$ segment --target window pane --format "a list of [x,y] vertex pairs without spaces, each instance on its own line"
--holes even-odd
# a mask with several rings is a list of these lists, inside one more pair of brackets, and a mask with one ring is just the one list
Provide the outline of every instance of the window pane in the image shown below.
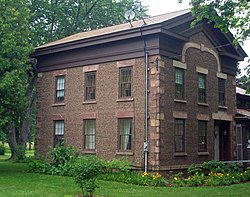
[[95,120],[86,120],[85,123],[85,133],[88,134],[95,134]]
[[64,133],[64,121],[55,121],[55,135],[63,135]]
[[64,77],[58,77],[57,80],[57,90],[63,90],[64,88]]
[[175,98],[179,99],[183,99],[184,97],[184,70],[179,68],[176,68],[175,71]]
[[198,143],[199,145],[198,150],[201,151],[206,151],[207,149],[207,141],[206,143],[207,137],[206,138],[207,132],[207,122],[205,121],[198,121]]
[[56,97],[55,102],[63,102],[64,100],[64,88],[65,78],[63,77],[57,77],[56,80]]
[[176,76],[175,74],[176,78],[175,76],[175,82],[178,84],[183,84],[183,70],[178,68],[176,68],[176,74],[175,72]]
[[58,120],[60,121],[54,121],[54,147],[58,145],[63,141],[64,135],[64,121],[62,120]]
[[131,145],[132,129],[132,119],[119,119],[119,124],[120,140],[120,149],[123,150],[130,150],[132,149]]
[[120,68],[120,83],[119,88],[120,86],[120,97],[131,97],[132,95],[132,88],[131,84],[132,80],[131,81],[132,77],[132,69],[131,67],[127,67],[125,68]]
[[91,150],[95,149],[95,137],[96,133],[95,128],[95,120],[84,120],[84,149],[93,149]]
[[95,94],[96,88],[95,84],[96,86],[96,72],[89,72],[85,73],[85,100],[95,100],[96,95]]
[[220,78],[218,80],[218,84],[219,98],[219,105],[224,106],[225,106],[225,80]]
[[185,121],[182,119],[175,119],[175,151],[180,152],[186,151],[185,150],[185,130],[184,125],[185,127]]
[[204,89],[205,89],[205,75],[199,74],[198,77],[198,87]]

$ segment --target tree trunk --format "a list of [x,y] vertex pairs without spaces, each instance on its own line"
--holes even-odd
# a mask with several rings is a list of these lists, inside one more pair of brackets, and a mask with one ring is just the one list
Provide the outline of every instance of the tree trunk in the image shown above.
[[29,60],[35,62],[31,62],[33,67],[32,75],[29,82],[26,93],[26,97],[29,99],[29,103],[25,112],[25,116],[22,122],[21,123],[21,127],[19,132],[18,134],[20,135],[16,135],[16,127],[15,122],[10,123],[8,127],[7,138],[10,148],[11,152],[11,158],[9,159],[18,160],[23,160],[25,157],[26,144],[28,135],[30,131],[30,123],[32,116],[32,107],[34,103],[35,99],[34,89],[36,85],[37,81],[36,65],[36,61],[34,60]]
[[18,147],[16,139],[15,125],[14,122],[11,122],[7,128],[8,132],[7,133],[7,138],[9,146],[11,151],[11,155],[10,159],[16,159],[17,157],[17,145]]

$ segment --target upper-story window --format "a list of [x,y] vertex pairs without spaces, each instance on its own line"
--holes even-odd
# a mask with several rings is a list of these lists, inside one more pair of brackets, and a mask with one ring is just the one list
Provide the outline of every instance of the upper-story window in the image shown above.
[[60,144],[63,140],[64,136],[64,120],[56,120],[58,121],[54,121],[54,147],[55,147]]
[[224,106],[226,105],[225,94],[225,79],[219,78],[218,79],[218,86],[219,100],[219,104],[220,106]]
[[179,68],[175,68],[175,98],[178,99],[184,99],[184,69]]
[[56,91],[55,102],[58,103],[64,102],[65,96],[65,77],[63,76],[59,76],[61,77],[56,77]]
[[184,152],[185,150],[185,120],[183,119],[175,119],[175,137],[174,135],[175,141],[175,152]]
[[95,71],[93,72],[86,72],[85,75],[85,100],[95,100],[96,98],[96,73]]
[[127,97],[131,97],[132,95],[132,67],[123,67],[119,69],[119,96],[120,98]]
[[200,74],[199,72],[198,77],[198,102],[202,103],[206,103],[206,75],[204,74]]

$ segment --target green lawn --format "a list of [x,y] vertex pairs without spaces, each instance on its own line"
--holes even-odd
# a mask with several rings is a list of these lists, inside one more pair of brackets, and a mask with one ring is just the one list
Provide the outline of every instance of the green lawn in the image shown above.
[[[25,164],[12,163],[9,161],[0,160],[0,197],[13,197],[11,196],[29,197],[33,196],[35,197],[52,196],[50,197],[59,196],[71,197],[79,196],[81,193],[80,189],[74,184],[73,178],[69,177],[65,177],[45,175],[30,173],[26,173],[27,168]],[[125,184],[113,182],[99,181],[98,182],[99,187],[95,193],[95,196],[100,197],[142,197],[149,196],[166,197],[183,196],[187,197],[200,196],[231,196],[250,197],[250,182],[242,184],[240,184],[224,187],[187,187],[183,188],[173,187],[148,187]]]

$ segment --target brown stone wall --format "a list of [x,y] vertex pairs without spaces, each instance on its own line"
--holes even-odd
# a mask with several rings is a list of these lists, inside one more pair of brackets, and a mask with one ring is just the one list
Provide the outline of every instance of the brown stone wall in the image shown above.
[[[95,154],[106,159],[118,158],[124,156],[128,157],[137,165],[143,165],[144,159],[143,150],[145,119],[145,72],[144,58],[140,59],[135,59],[128,61],[113,62],[85,67],[78,67],[67,69],[65,76],[65,101],[64,105],[54,105],[55,83],[54,72],[49,72],[39,73],[38,84],[37,89],[38,93],[37,98],[37,125],[36,148],[36,155],[44,155],[48,148],[53,146],[54,131],[53,126],[53,115],[64,115],[65,119],[65,138],[66,144],[71,145],[80,150],[84,153],[83,148],[83,118],[96,118],[96,149]],[[118,117],[133,117],[133,151],[129,154],[118,152]],[[119,69],[122,66],[133,66],[133,82],[132,91],[133,99],[127,100],[118,99]],[[96,102],[84,102],[83,94],[84,88],[84,72],[92,69],[96,70]]]
[[[173,61],[167,58],[162,57],[161,59],[164,63],[161,69],[162,80],[160,82],[160,86],[164,88],[164,93],[160,97],[160,113],[164,113],[164,118],[159,125],[160,129],[160,163],[161,169],[173,169],[185,167],[193,163],[202,163],[202,162],[214,159],[214,119],[214,114],[222,114],[228,117],[233,117],[235,110],[235,80],[234,76],[227,75],[226,84],[226,108],[219,108],[218,105],[218,76],[217,78],[218,66],[215,57],[211,54],[207,52],[201,52],[199,49],[189,48],[186,53],[185,86],[185,101],[182,102],[175,100],[175,78]],[[186,150],[184,154],[174,154],[174,117],[180,117],[185,118],[186,127],[185,130],[185,144]],[[201,67],[208,70],[206,87],[207,93],[207,105],[202,105],[198,104],[198,98],[197,67]],[[198,119],[203,120],[207,120],[207,152],[204,154],[198,153]],[[207,47],[211,47],[208,40],[202,35],[198,35],[198,39],[200,42],[203,36],[203,42]],[[230,127],[230,131],[234,140],[234,124],[231,120]],[[231,151],[232,157],[235,153],[235,146],[232,140]],[[193,38],[194,42],[197,38],[195,37]],[[223,119],[225,117],[219,117]]]

